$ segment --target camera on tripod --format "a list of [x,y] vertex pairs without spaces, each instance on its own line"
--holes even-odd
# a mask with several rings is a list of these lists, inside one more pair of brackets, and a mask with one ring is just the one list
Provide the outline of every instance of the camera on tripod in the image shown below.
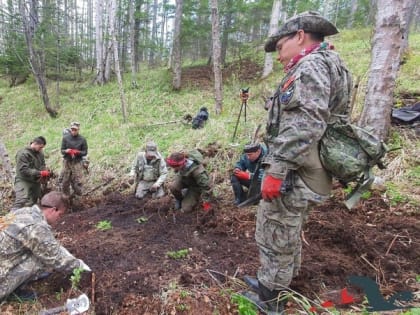
[[247,88],[243,88],[241,89],[241,93],[240,95],[243,102],[246,102],[249,96],[249,87]]

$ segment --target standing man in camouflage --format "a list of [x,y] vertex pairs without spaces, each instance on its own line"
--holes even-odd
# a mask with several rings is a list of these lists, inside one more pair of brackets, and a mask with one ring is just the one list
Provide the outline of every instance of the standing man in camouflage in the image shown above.
[[291,18],[265,43],[265,52],[277,51],[278,59],[283,66],[286,74],[268,106],[268,116],[266,140],[269,152],[262,162],[265,170],[261,191],[263,199],[260,203],[257,215],[256,230],[256,239],[260,254],[260,267],[257,273],[257,279],[248,277],[244,279],[258,294],[257,301],[273,314],[283,314],[283,303],[279,303],[277,299],[280,290],[289,287],[292,278],[298,274],[301,263],[301,234],[302,226],[310,209],[326,200],[331,192],[332,180],[321,164],[318,152],[318,144],[329,123],[336,120],[348,118],[352,83],[350,74],[331,44],[323,41],[325,36],[338,34],[337,28],[317,12],[305,12]]
[[21,208],[0,218],[0,302],[13,292],[20,298],[35,298],[36,294],[32,292],[27,292],[22,288],[29,281],[37,279],[40,274],[48,270],[57,270],[71,273],[74,268],[81,268],[87,271],[92,271],[82,260],[77,259],[66,250],[55,238],[50,225],[54,225],[66,211],[68,207],[68,200],[66,196],[53,190],[42,197],[40,206],[36,205],[29,207]]
[[168,173],[165,161],[157,150],[157,145],[152,141],[146,142],[145,150],[138,153],[132,164],[130,173],[130,177],[135,177],[137,185],[135,193],[135,198],[142,199],[148,192],[152,192],[152,198],[159,198],[165,195],[163,187],[165,181]]
[[192,212],[201,200],[202,202],[201,206],[204,211],[208,211],[212,209],[211,198],[211,190],[209,178],[207,172],[202,164],[202,155],[196,150],[192,150],[189,155],[179,152],[172,153],[166,160],[167,165],[171,167],[175,171],[176,175],[175,179],[170,185],[170,190],[175,198],[175,209],[187,213]]
[[63,167],[60,175],[59,184],[62,192],[70,196],[70,184],[73,189],[74,194],[78,195],[82,195],[84,171],[83,160],[88,154],[88,147],[86,139],[81,135],[79,134],[80,126],[79,122],[72,122],[70,126],[70,133],[66,133],[62,138],[61,151],[63,158]]
[[51,176],[51,172],[47,170],[44,157],[43,150],[46,144],[46,139],[40,135],[32,141],[29,146],[18,151],[16,155],[16,173],[14,186],[15,190],[15,201],[12,207],[11,211],[24,207],[31,206],[38,202],[38,200],[41,196],[41,180],[47,179]]

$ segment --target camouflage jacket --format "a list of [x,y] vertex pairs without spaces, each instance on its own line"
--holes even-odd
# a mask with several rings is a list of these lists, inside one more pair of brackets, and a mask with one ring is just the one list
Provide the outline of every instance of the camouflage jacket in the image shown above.
[[182,183],[185,187],[198,189],[202,195],[203,200],[207,201],[211,195],[211,190],[209,177],[203,165],[196,162],[188,158],[186,164],[183,169],[178,172],[178,176],[179,176]]
[[[321,180],[327,185],[331,180],[323,168],[319,159],[318,148],[318,143],[325,131],[329,122],[335,117],[348,118],[352,83],[350,74],[336,52],[329,50],[317,50],[304,57],[290,70],[282,81],[273,97],[268,116],[266,141],[269,147],[269,152],[263,162],[266,174],[271,174],[276,177],[284,179],[289,170],[297,170],[305,182],[312,188],[317,186],[316,182]],[[322,193],[328,193],[327,189],[323,189]]]
[[[76,136],[71,135],[73,134],[65,134],[62,139],[61,150],[61,152],[64,158],[65,159],[69,161],[81,161],[83,157],[87,155],[88,153],[88,147],[87,142],[85,138],[79,134]],[[74,158],[64,152],[68,149],[76,149],[80,151],[80,154],[75,156]]]
[[45,219],[43,213],[37,205],[30,207],[25,207],[12,212],[1,218],[0,227],[0,282],[3,282],[5,276],[12,270],[23,264],[28,258],[35,258],[34,261],[38,261],[45,269],[53,269],[65,271],[71,271],[72,269],[80,266],[80,262],[63,247],[59,243],[54,236],[50,226]]
[[39,181],[40,177],[40,171],[46,169],[45,160],[43,152],[39,152],[34,150],[30,147],[26,147],[18,151],[16,155],[16,178],[21,179],[25,181],[34,183]]
[[159,186],[163,184],[166,179],[168,172],[167,168],[166,163],[159,152],[157,153],[158,157],[151,160],[147,161],[145,153],[141,151],[137,155],[132,164],[131,173],[136,175],[137,180],[142,180],[150,182],[154,182],[159,185]]

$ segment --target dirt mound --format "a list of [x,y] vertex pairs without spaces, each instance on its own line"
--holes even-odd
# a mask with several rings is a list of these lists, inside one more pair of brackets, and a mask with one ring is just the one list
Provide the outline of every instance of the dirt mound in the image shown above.
[[[222,70],[222,76],[224,81],[228,80],[233,76],[239,80],[245,82],[254,80],[260,77],[262,70],[262,66],[250,59],[245,59],[238,62],[231,63],[226,65]],[[212,65],[201,65],[197,66],[193,66],[183,69],[182,74],[182,84],[188,86],[198,87],[205,88],[213,88],[213,83],[214,77]]]
[[[169,195],[159,200],[138,200],[133,197],[114,193],[105,197],[101,203],[91,208],[66,215],[64,221],[57,227],[59,240],[74,254],[88,263],[94,272],[94,280],[87,274],[82,277],[78,290],[72,289],[69,278],[57,273],[45,281],[32,284],[40,294],[40,301],[44,307],[52,307],[64,302],[67,297],[74,296],[81,291],[87,293],[93,302],[95,314],[210,314],[235,314],[236,307],[231,304],[229,291],[221,288],[221,284],[228,278],[239,279],[244,275],[254,275],[259,265],[257,248],[254,240],[255,222],[255,208],[239,209],[231,205],[231,196],[222,197],[214,211],[185,214],[172,211],[173,200]],[[363,275],[377,280],[381,285],[382,293],[386,295],[402,290],[415,290],[415,278],[420,272],[420,235],[419,216],[398,216],[379,196],[350,211],[346,210],[337,200],[333,200],[311,212],[304,230],[303,265],[300,275],[293,281],[292,288],[309,298],[324,297],[326,293],[348,287],[347,278],[351,275]],[[109,230],[99,230],[98,223],[104,221],[112,223]],[[230,285],[234,290],[238,290],[238,283]]]

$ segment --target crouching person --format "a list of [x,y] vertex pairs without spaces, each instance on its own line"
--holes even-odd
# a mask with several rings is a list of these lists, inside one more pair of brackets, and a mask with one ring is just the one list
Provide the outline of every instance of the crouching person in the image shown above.
[[159,198],[165,195],[163,187],[165,181],[168,173],[165,161],[157,150],[157,145],[152,141],[146,142],[145,150],[138,153],[132,164],[130,175],[131,178],[135,178],[136,183],[135,198],[143,199],[149,191],[152,195],[152,198]]
[[13,293],[19,298],[24,299],[36,299],[35,292],[24,291],[24,285],[30,281],[39,279],[41,275],[45,275],[47,271],[56,270],[70,273],[75,268],[81,268],[89,272],[92,270],[81,260],[76,258],[65,249],[55,238],[51,228],[68,209],[68,197],[59,192],[53,191],[44,196],[41,200],[41,206],[35,205],[31,207],[26,207],[18,209],[0,218],[0,302]]
[[170,190],[175,198],[175,209],[187,213],[191,213],[200,202],[202,202],[201,206],[204,211],[208,211],[212,209],[212,205],[210,201],[211,197],[211,188],[208,174],[202,163],[202,155],[196,150],[192,150],[187,157],[183,152],[173,152],[166,160],[167,165],[171,167],[175,171],[176,175],[175,179],[170,185]]

